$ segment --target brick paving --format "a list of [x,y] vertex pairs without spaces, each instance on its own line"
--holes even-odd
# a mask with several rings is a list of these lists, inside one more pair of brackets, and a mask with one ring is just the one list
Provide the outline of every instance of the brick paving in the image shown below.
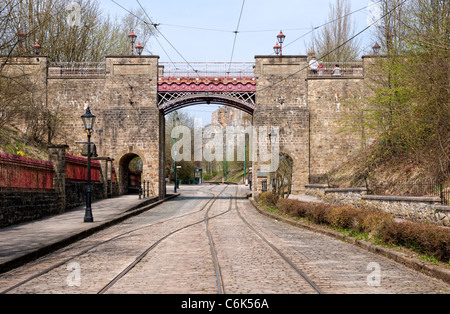
[[[216,294],[218,289],[204,222],[205,210],[199,211],[207,203],[211,193],[220,193],[225,187],[211,187],[181,187],[182,196],[113,227],[109,228],[59,251],[0,276],[0,292],[54,265],[61,263],[58,267],[9,292],[12,293],[36,293],[75,294],[96,293],[154,243],[163,237],[190,224],[199,223],[173,234],[157,246],[123,278],[106,293],[125,293]],[[428,277],[389,260],[346,243],[323,235],[282,223],[259,214],[247,200],[241,198],[236,201],[243,217],[269,241],[278,248],[315,282],[324,293],[353,293],[362,294],[385,293],[450,293],[450,286],[436,279]],[[224,214],[210,221],[210,228],[221,269],[225,293],[232,294],[309,294],[316,293],[305,281],[240,219],[233,199],[231,211],[229,195],[235,195],[236,187],[230,186],[211,208],[210,216]],[[370,286],[368,278],[375,270],[369,266],[379,265],[380,286]],[[243,196],[249,191],[239,186],[238,195]],[[96,244],[114,237],[120,238],[91,248]]]

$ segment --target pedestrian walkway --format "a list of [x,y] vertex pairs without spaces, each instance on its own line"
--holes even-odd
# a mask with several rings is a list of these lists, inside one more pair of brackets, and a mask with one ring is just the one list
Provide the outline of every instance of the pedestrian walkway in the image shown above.
[[302,202],[323,203],[323,201],[315,197],[307,195],[290,195],[289,198],[290,199],[298,200]]
[[99,201],[92,204],[94,223],[84,223],[85,206],[81,206],[62,214],[41,219],[35,221],[12,226],[0,229],[0,273],[4,272],[65,246],[134,215],[138,214],[155,206],[177,195],[170,196],[159,202],[157,197],[138,200],[140,198],[136,195],[127,195],[125,196]]

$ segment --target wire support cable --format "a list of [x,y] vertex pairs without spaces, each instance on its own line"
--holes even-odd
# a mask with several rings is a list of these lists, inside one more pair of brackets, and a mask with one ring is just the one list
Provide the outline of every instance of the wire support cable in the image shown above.
[[239,34],[239,29],[242,17],[245,4],[245,0],[243,0],[239,17],[237,26],[235,31],[234,32],[235,36],[234,37],[233,46],[231,54],[230,63],[230,68],[231,70],[231,65],[233,61],[234,53],[236,45],[237,38],[238,32]]
[[[319,59],[323,59],[325,58],[337,50],[341,48],[362,34],[368,30],[382,20],[387,16],[391,14],[398,8],[404,4],[404,3],[409,0],[405,0],[399,4],[388,12],[386,13],[377,20],[372,23],[344,42],[330,51],[319,57]],[[297,75],[301,72],[309,68],[309,64],[301,69],[287,76],[276,82],[272,83],[272,84],[261,89],[254,94],[256,94],[265,90],[272,88],[277,85]]]

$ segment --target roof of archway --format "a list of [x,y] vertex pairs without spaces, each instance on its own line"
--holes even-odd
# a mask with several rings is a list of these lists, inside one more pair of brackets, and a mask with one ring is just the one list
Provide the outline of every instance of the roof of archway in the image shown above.
[[253,115],[255,108],[254,101],[250,101],[251,95],[247,94],[243,96],[247,98],[240,97],[236,94],[218,93],[210,92],[206,92],[200,93],[197,92],[193,93],[183,93],[179,94],[179,97],[160,103],[159,108],[165,115],[183,108],[196,105],[207,104],[214,104],[228,106],[239,109],[249,114]]

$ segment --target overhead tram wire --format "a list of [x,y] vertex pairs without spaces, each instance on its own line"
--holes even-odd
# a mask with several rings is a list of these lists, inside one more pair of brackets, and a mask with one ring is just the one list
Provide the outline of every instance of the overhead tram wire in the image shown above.
[[191,26],[179,25],[173,24],[169,24],[161,23],[160,25],[172,27],[179,28],[189,29],[205,31],[215,32],[230,33],[234,33],[234,31],[230,30],[215,29],[199,27]]
[[[365,28],[332,50],[325,54],[319,57],[319,59],[322,59],[333,53],[335,51],[346,45],[348,43],[356,38],[376,24],[387,16],[389,15],[406,2],[409,0],[405,0],[399,4],[395,7]],[[255,91],[255,95],[260,92],[273,87],[281,83],[303,71],[309,68],[309,64],[301,69],[292,74],[289,75],[282,79],[277,82],[275,82],[270,85],[263,88],[256,92]]]
[[[245,0],[243,2],[241,9],[237,30],[233,31],[196,27],[177,25],[159,23],[161,24],[155,24],[151,19],[139,1],[140,0],[136,0],[146,15],[150,19],[151,24],[172,47],[181,57],[192,69],[195,73],[199,76],[198,72],[183,56],[174,46],[162,33],[158,28],[159,25],[165,25],[175,27],[208,31],[223,32],[231,32],[235,34],[231,58],[230,63],[230,69],[234,54],[235,46],[238,33],[263,32],[270,31],[268,30],[259,30],[243,31],[239,31],[239,27],[245,3]],[[304,34],[293,41],[285,45],[284,48],[292,44],[302,38],[308,35],[314,31],[319,29],[329,24],[351,15],[361,11],[367,8],[369,6],[364,6],[366,7],[361,8],[331,21],[329,21],[319,26],[314,27],[312,30],[305,34]],[[114,0],[110,0],[114,3],[143,22],[147,26],[151,26],[148,22],[139,17],[118,3]],[[336,48],[327,54],[321,57],[326,56],[330,54],[358,36],[359,36],[360,32],[342,45]],[[368,28],[364,29],[361,33],[368,29],[387,15],[385,15],[380,19],[371,24]],[[166,52],[159,41],[157,40],[161,47],[164,51],[173,65],[175,65]],[[291,30],[299,30],[305,28],[297,28]],[[375,4],[379,3],[383,0],[379,0]],[[270,88],[269,86],[263,89]],[[391,12],[396,9],[395,7]],[[298,71],[297,73],[303,70]]]
[[111,0],[112,2],[142,22],[151,29],[150,30],[150,31],[161,48],[168,58],[173,65],[174,63],[167,52],[162,45],[158,39],[156,35],[154,35],[153,30],[150,26],[152,26],[156,28],[157,24],[153,24],[149,25],[149,23],[138,16],[131,11],[127,9],[120,4],[115,1],[116,0]]
[[377,2],[366,5],[366,6],[351,12],[335,19],[327,22],[321,25],[314,27],[308,32],[302,35],[291,42],[288,43],[283,46],[284,49],[294,43],[310,34],[319,29],[326,26],[327,25],[335,22],[352,15],[368,8],[369,6],[380,3],[383,0],[378,0]]
[[235,31],[234,32],[235,35],[234,38],[233,46],[231,55],[229,68],[229,72],[231,71],[231,67],[234,55],[235,48],[236,44],[237,36],[239,32],[239,29],[241,21],[244,8],[245,4],[245,0],[243,0],[242,3],[241,9],[239,17],[237,26]]
[[198,77],[200,77],[198,70],[195,69],[185,58],[175,47],[164,35],[159,29],[153,22],[149,15],[141,4],[139,0],[136,0],[139,5],[152,24],[159,33],[169,44],[177,53],[189,66],[195,72]]

